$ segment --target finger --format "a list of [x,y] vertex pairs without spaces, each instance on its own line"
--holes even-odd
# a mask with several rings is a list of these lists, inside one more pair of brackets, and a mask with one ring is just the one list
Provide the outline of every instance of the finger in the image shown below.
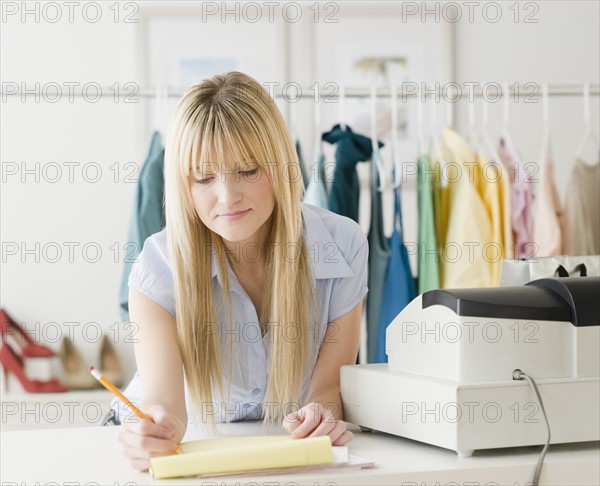
[[313,408],[304,407],[303,409],[304,418],[302,423],[296,428],[292,434],[292,438],[301,438],[305,437],[314,431],[321,423],[323,419],[322,414],[322,409],[317,408],[316,410]]
[[283,426],[286,431],[291,433],[292,432],[302,423],[302,419],[300,418],[296,412],[289,414],[284,418],[283,422]]
[[352,432],[348,430],[346,430],[336,441],[332,443],[332,445],[337,446],[342,446],[348,443],[352,440],[353,436]]
[[123,424],[124,429],[138,435],[150,436],[164,438],[172,438],[175,434],[176,431],[172,428],[167,427],[163,425],[152,423],[146,420],[140,419],[137,421]]
[[135,460],[144,461],[148,461],[153,458],[172,454],[167,453],[152,451],[145,450],[128,447],[123,447],[123,454],[131,461]]
[[163,406],[157,405],[149,408],[149,413],[153,419],[155,423],[160,425],[172,431],[176,434],[181,432],[182,436],[185,429],[184,424],[180,421],[178,417],[173,414],[168,412]]
[[173,440],[160,438],[144,435],[140,435],[132,433],[124,434],[120,439],[121,443],[126,447],[135,450],[144,451],[144,454],[137,457],[151,457],[146,453],[153,452],[168,453],[174,451],[176,447],[176,444]]
[[342,421],[337,421],[333,422],[329,422],[323,423],[308,437],[315,437],[328,435],[331,439],[332,443],[341,436],[346,429],[345,423]]
[[[325,417],[323,421],[308,437],[314,437],[327,435],[331,436],[333,431],[338,427],[338,421],[334,420],[332,415],[330,415]],[[343,429],[334,437],[332,437],[332,441],[340,435],[343,431]]]
[[144,472],[148,470],[150,465],[148,460],[141,460],[135,459],[134,460],[130,460],[130,463],[133,468],[140,472]]
[[346,424],[343,420],[338,420],[333,430],[328,433],[329,437],[331,438],[332,444],[337,440],[343,435],[347,428]]

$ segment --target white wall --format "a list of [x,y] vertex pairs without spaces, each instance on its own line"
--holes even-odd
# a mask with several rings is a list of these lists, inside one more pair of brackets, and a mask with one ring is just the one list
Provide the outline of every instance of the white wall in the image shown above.
[[[514,22],[514,12],[505,8],[503,17],[496,24],[480,20],[474,23],[462,22],[456,28],[456,78],[459,83],[472,82],[486,83],[493,82],[525,83],[578,84],[589,82],[597,84],[600,80],[600,3],[585,1],[547,1],[534,3],[540,8],[531,19],[539,19],[539,23],[524,23],[525,15],[534,13],[533,8],[521,10],[520,22]],[[550,127],[555,167],[556,185],[563,199],[577,148],[584,132],[582,97],[550,97]],[[542,104],[522,101],[510,104],[510,134],[526,162],[537,162],[540,154],[542,134]],[[489,106],[489,134],[495,143],[502,129],[503,106],[501,102]],[[467,104],[462,102],[459,106],[457,126],[464,134],[468,131]],[[591,115],[592,125],[598,134],[600,97],[591,97]],[[588,145],[585,154],[589,162],[597,161],[598,153],[593,153]],[[477,104],[477,116],[481,121],[481,108]]]
[[[126,237],[135,183],[125,182],[125,164],[132,162],[140,164],[145,154],[147,140],[135,129],[143,115],[144,103],[114,102],[113,92],[104,92],[98,102],[86,102],[80,97],[69,103],[67,82],[79,82],[78,92],[85,83],[97,83],[103,87],[130,82],[141,84],[138,75],[136,44],[138,24],[114,23],[108,4],[104,4],[100,21],[90,24],[76,14],[74,23],[69,22],[66,7],[61,20],[53,24],[44,18],[54,18],[54,12],[46,11],[47,17],[26,16],[24,23],[18,15],[3,19],[1,36],[2,80],[4,90],[8,83],[49,86],[45,83],[58,83],[64,91],[59,101],[54,103],[28,96],[24,102],[17,96],[6,97],[2,104],[1,142],[2,176],[2,235],[3,253],[0,302],[17,321],[22,322],[41,340],[57,350],[63,334],[55,334],[58,324],[68,336],[68,322],[74,331],[73,336],[89,365],[99,366],[97,330],[102,329],[122,344],[126,331],[119,322],[117,299],[123,259],[123,244]],[[128,376],[135,363],[132,353],[120,344],[121,354]],[[80,164],[74,167],[72,180],[69,175],[69,163]],[[19,249],[14,256],[7,252],[16,244]],[[21,245],[34,252],[27,254],[21,251]],[[81,251],[86,244],[90,244],[88,254]],[[110,170],[115,163],[122,170]],[[75,248],[71,259],[68,247]],[[22,169],[34,171],[25,176]],[[96,167],[102,169],[97,178]]]
[[[143,164],[153,120],[153,100],[139,97],[139,103],[114,102],[109,91],[95,104],[79,98],[70,104],[65,93],[58,103],[10,97],[3,101],[1,114],[2,204],[1,223],[3,247],[1,302],[16,319],[39,331],[37,337],[44,342],[53,337],[42,332],[54,321],[67,330],[65,323],[76,322],[75,339],[87,362],[97,365],[98,342],[93,342],[95,326],[88,325],[88,340],[84,340],[80,330],[91,321],[112,335],[118,333],[120,354],[130,377],[135,367],[132,345],[124,342],[126,331],[119,322],[118,301],[123,255],[135,184],[125,182],[125,163]],[[121,11],[120,21],[115,23],[109,3],[102,3],[102,17],[97,23],[85,22],[77,9],[73,24],[64,17],[54,24],[41,18],[9,16],[1,27],[2,83],[96,82],[103,87],[130,82],[139,84],[163,82],[160,72],[149,72],[144,45],[151,25],[143,19],[150,13],[190,16],[191,4],[141,3],[137,23],[122,22],[127,11]],[[453,33],[444,49],[455,56],[449,66],[458,81],[504,81],[566,83],[599,82],[599,14],[597,2],[560,2],[539,2],[538,24],[516,23],[505,17],[495,25],[481,19],[444,26]],[[294,59],[291,70],[267,61],[264,65],[272,74],[304,85],[324,75],[314,53],[328,48],[327,38],[349,26],[343,23],[328,27],[306,23],[292,25],[278,48]],[[582,129],[581,98],[551,99],[551,118],[559,190],[563,193]],[[518,104],[511,111],[510,131],[527,161],[537,161],[541,132],[541,106]],[[377,21],[361,16],[363,27],[354,29],[357,41],[376,43],[382,28]],[[309,104],[299,110],[299,123],[306,142],[305,153],[310,160],[313,120]],[[407,239],[412,241],[416,234],[414,223],[415,207],[409,190],[406,195]],[[411,29],[437,32],[431,21],[409,25],[396,19],[399,39]],[[500,130],[501,106],[491,106],[489,133],[495,141]],[[88,242],[103,252],[98,262],[89,264],[80,250]],[[466,104],[458,103],[456,123],[460,131],[466,131]],[[39,162],[39,183],[31,173],[22,179],[21,165],[34,170]],[[94,177],[92,162],[103,170],[98,183],[87,182],[85,176]],[[373,12],[389,9],[391,25],[399,7],[378,6]],[[593,126],[598,128],[598,97],[594,97]],[[47,180],[55,176],[53,161],[63,170],[55,184]],[[68,162],[78,162],[72,181],[68,176]],[[234,22],[218,26],[224,34],[238,26]],[[298,46],[308,31],[313,33],[312,42]],[[56,247],[62,248],[62,257],[50,264]],[[73,261],[69,261],[68,245],[76,244]],[[336,118],[334,113],[324,114],[324,124]],[[25,255],[20,250],[21,243],[35,252]],[[411,155],[415,139],[408,141],[407,158]],[[172,40],[165,35],[162,41],[167,50]],[[201,45],[200,52],[208,52],[211,45]],[[19,249],[16,255],[8,254],[15,244]],[[394,42],[388,27],[387,42]],[[80,170],[84,165],[91,170],[85,174]],[[121,170],[115,182],[115,167]],[[354,1],[351,8],[361,10]]]

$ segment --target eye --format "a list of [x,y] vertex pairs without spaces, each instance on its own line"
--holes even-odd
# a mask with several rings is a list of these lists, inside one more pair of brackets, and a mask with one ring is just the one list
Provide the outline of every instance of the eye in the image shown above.
[[210,182],[214,177],[206,177],[208,178],[198,179],[194,179],[195,182],[201,184],[206,184]]
[[259,168],[255,168],[250,170],[244,171],[239,172],[244,175],[253,175],[257,173],[258,169]]

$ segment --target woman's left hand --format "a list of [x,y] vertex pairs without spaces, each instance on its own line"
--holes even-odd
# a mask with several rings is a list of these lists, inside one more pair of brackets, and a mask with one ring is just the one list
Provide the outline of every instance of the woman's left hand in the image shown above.
[[291,434],[293,438],[317,437],[327,435],[331,437],[332,445],[341,446],[346,444],[352,440],[353,434],[347,429],[344,421],[335,419],[331,411],[323,407],[321,404],[313,402],[286,416],[283,421],[283,426],[285,430]]

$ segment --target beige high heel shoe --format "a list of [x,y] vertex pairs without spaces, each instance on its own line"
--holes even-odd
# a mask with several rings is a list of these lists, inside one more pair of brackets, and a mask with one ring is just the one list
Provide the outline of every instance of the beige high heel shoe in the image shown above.
[[114,347],[109,338],[106,334],[104,334],[102,340],[100,352],[100,370],[104,377],[117,387],[121,387],[123,384],[123,374],[119,358]]
[[59,354],[62,362],[64,373],[64,382],[70,389],[93,389],[101,386],[95,378],[89,373],[88,368],[84,362],[82,357],[79,351],[69,337],[65,336],[62,341]]

